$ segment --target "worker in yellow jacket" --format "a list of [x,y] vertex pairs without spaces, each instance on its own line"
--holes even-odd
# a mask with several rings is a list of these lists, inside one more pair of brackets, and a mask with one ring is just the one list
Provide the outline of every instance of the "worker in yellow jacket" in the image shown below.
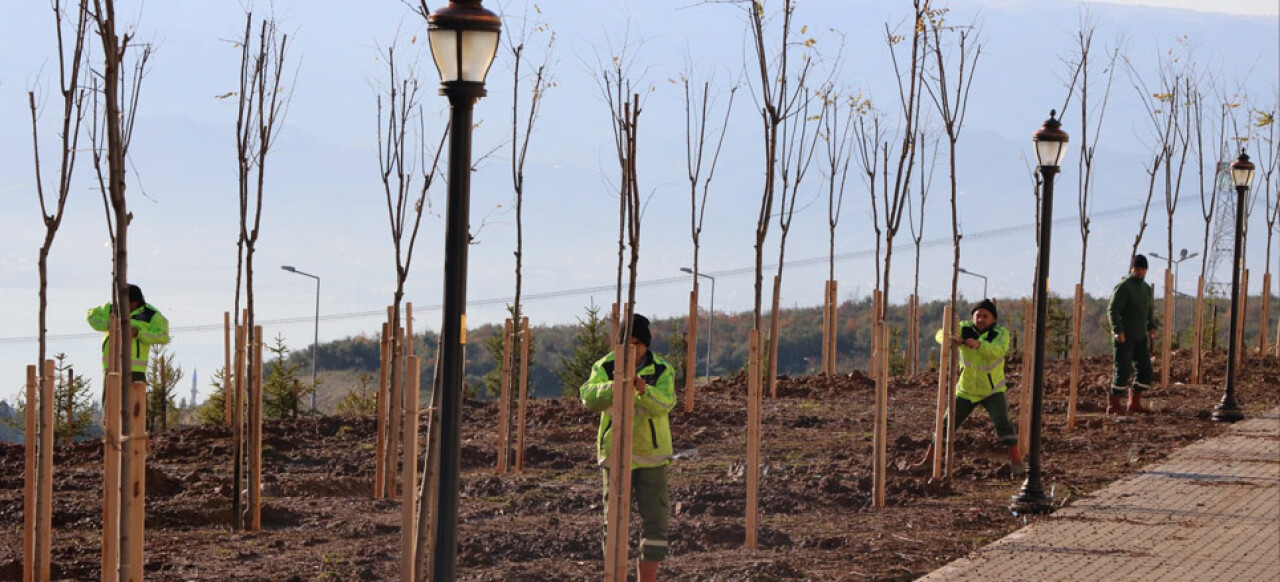
[[[635,351],[636,367],[633,380],[635,404],[632,431],[632,451],[631,474],[633,498],[638,502],[642,523],[640,546],[641,556],[638,566],[640,582],[656,581],[660,562],[667,558],[670,503],[667,481],[667,469],[671,462],[673,450],[668,413],[675,407],[674,375],[671,367],[663,358],[649,351],[651,336],[648,319],[636,313],[633,317],[630,344]],[[615,354],[611,352],[593,365],[591,376],[580,388],[580,398],[589,411],[601,413],[597,437],[597,458],[604,471],[606,506],[608,490],[608,462],[613,424],[610,412],[613,398],[613,382],[615,375]]]
[[[1009,417],[1005,395],[1007,387],[1004,370],[1004,360],[1009,347],[1010,338],[1008,330],[997,323],[998,312],[995,303],[989,299],[985,299],[971,309],[971,320],[960,323],[959,333],[952,336],[951,341],[957,349],[960,363],[960,376],[955,389],[955,408],[956,424],[958,428],[978,405],[986,409],[995,426],[998,442],[1008,448],[1012,474],[1021,474],[1024,469],[1022,456],[1015,428]],[[926,452],[925,459],[912,468],[917,472],[925,472],[932,463],[935,446],[931,444]],[[940,329],[936,335],[936,341],[941,344],[944,338]]]
[[[146,371],[152,346],[158,344],[166,344],[170,341],[168,320],[153,306],[146,302],[142,291],[137,285],[129,285],[130,322],[133,329],[133,339],[131,347],[131,369],[133,382],[146,381]],[[91,327],[98,331],[107,332],[113,304],[109,302],[101,306],[88,310],[87,320]],[[110,348],[107,335],[102,340],[102,361],[104,370],[109,367]]]

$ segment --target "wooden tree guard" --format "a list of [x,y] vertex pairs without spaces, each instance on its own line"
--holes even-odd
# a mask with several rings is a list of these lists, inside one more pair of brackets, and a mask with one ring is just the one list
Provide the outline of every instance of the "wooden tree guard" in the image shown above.
[[383,322],[380,340],[379,388],[376,396],[377,419],[377,429],[375,459],[374,488],[374,499],[385,498],[383,473],[385,472],[384,459],[386,443],[386,424],[388,373],[389,366],[390,322]]
[[827,280],[824,284],[824,300],[822,342],[821,373],[828,376],[835,374],[835,338],[837,326],[836,321],[836,280]]
[[887,300],[882,294],[878,326],[878,332],[880,336],[880,347],[876,398],[877,410],[874,440],[875,444],[873,499],[873,507],[884,507],[886,503],[887,439],[887,420],[889,376],[889,330],[885,320],[885,313],[887,309]]
[[[120,434],[122,375],[118,368],[120,360],[119,345],[109,331],[108,336],[108,365],[104,390],[103,415],[104,442],[103,447],[104,462],[103,479],[103,522],[101,578],[103,582],[116,582],[118,578],[120,522],[119,505],[120,500],[121,438]],[[110,319],[108,330],[114,330],[118,327],[114,314]]]
[[610,325],[610,335],[608,341],[613,342],[617,341],[620,327],[619,322],[619,307],[617,303],[613,303],[611,307],[609,319]]
[[37,400],[37,381],[36,366],[30,365],[26,368],[24,434],[24,486],[23,509],[24,521],[23,548],[24,582],[34,582],[39,571],[36,558],[36,541],[37,459],[37,434],[36,429],[37,417],[35,404]]
[[752,329],[749,333],[747,410],[747,461],[745,472],[747,490],[746,507],[745,544],[748,550],[756,550],[758,545],[759,481],[761,458],[761,434],[762,394],[760,348],[760,330]]
[[[65,418],[66,426],[72,427],[75,419],[75,407],[74,394],[71,389],[74,385],[75,375],[72,367],[68,367],[64,385],[67,387],[67,397],[66,406],[64,410],[66,414]],[[74,436],[71,430],[68,430],[65,436],[64,445],[71,445],[74,441]]]
[[231,426],[232,420],[232,410],[234,399],[231,394],[232,390],[232,385],[233,371],[231,366],[232,360],[232,348],[231,339],[232,335],[231,324],[231,313],[224,311],[224,356],[223,379],[224,419],[223,425]]
[[[403,328],[396,325],[392,332],[388,395],[389,401],[387,424],[388,433],[386,443],[384,466],[384,491],[387,498],[398,499],[399,495],[396,474],[400,448],[400,439],[403,409],[403,359],[399,356],[403,345]],[[388,306],[388,321],[393,321],[394,307]]]
[[950,370],[951,357],[954,350],[951,346],[955,325],[952,305],[948,302],[944,307],[942,323],[942,341],[939,354],[938,381],[935,418],[935,428],[933,442],[934,456],[933,454],[932,477],[936,479],[942,478],[946,453],[949,449],[951,431],[947,430],[945,419],[954,418],[954,390]]
[[254,339],[252,348],[253,372],[250,402],[250,434],[251,442],[249,446],[250,477],[249,496],[251,517],[249,531],[259,531],[261,527],[261,492],[262,470],[263,414],[263,379],[264,375],[263,354],[263,326],[255,326]]
[[1201,383],[1202,344],[1202,330],[1204,295],[1204,277],[1198,277],[1195,310],[1195,320],[1193,330],[1193,352],[1191,364],[1191,383],[1196,384]]
[[1029,443],[1031,429],[1032,387],[1032,374],[1034,355],[1036,349],[1034,339],[1035,335],[1034,318],[1032,311],[1032,301],[1028,298],[1024,303],[1024,328],[1022,354],[1022,376],[1019,384],[1020,392],[1020,402],[1018,432],[1020,448],[1024,456],[1029,454]]
[[697,367],[698,319],[698,298],[699,290],[696,280],[690,293],[689,314],[687,319],[686,348],[684,369],[685,373],[685,394],[684,411],[688,412],[692,411],[693,405]]
[[1161,355],[1161,371],[1160,384],[1162,388],[1167,390],[1171,386],[1170,367],[1171,363],[1170,359],[1172,346],[1172,335],[1175,329],[1173,317],[1176,295],[1174,287],[1174,278],[1172,270],[1166,268],[1165,273],[1164,294]]
[[409,355],[407,359],[407,380],[405,415],[405,449],[402,480],[405,490],[402,496],[402,521],[401,544],[402,582],[416,582],[416,531],[415,522],[417,510],[416,504],[417,498],[413,493],[414,485],[417,481],[417,468],[419,409],[420,368],[419,358],[415,355]]
[[419,491],[420,502],[418,507],[417,534],[415,560],[415,568],[419,582],[427,582],[431,572],[427,559],[432,553],[436,523],[436,505],[438,497],[438,484],[437,479],[439,460],[439,423],[442,373],[439,364],[440,350],[437,349],[434,362],[434,374],[431,393],[430,405],[427,409],[427,438],[425,458],[421,483]]
[[875,415],[873,427],[873,507],[883,507],[885,503],[885,493],[884,489],[887,447],[884,438],[887,434],[886,428],[887,398],[887,353],[884,329],[885,298],[879,289],[873,293],[873,327],[874,347],[872,355],[873,363],[873,377],[875,381]]
[[616,361],[611,412],[612,422],[609,462],[609,484],[607,513],[605,579],[618,582],[626,582],[628,570],[628,542],[631,481],[632,434],[634,404],[632,382],[635,366],[634,356],[629,343],[616,344],[614,350]]
[[871,343],[871,353],[869,361],[869,376],[874,379],[879,377],[879,369],[880,361],[879,354],[882,349],[880,345],[881,336],[878,332],[879,319],[879,315],[881,307],[880,292],[878,289],[873,291],[871,321],[872,334]]
[[510,453],[510,444],[509,425],[511,404],[510,400],[514,336],[513,325],[513,319],[507,318],[504,323],[500,384],[501,385],[497,416],[498,423],[497,440],[497,473],[504,473],[508,472],[508,460]]
[[235,530],[243,530],[242,494],[241,489],[245,441],[244,436],[245,387],[246,349],[247,336],[244,324],[237,323],[236,332],[234,362],[235,370],[233,374],[234,380],[233,413],[233,524]]
[[1067,430],[1074,429],[1076,420],[1076,408],[1080,378],[1081,336],[1084,300],[1082,284],[1076,284],[1073,305],[1073,313],[1071,355],[1071,365],[1069,383],[1069,393],[1067,407]]
[[[770,398],[777,399],[778,356],[780,340],[780,315],[771,313],[770,322],[768,372],[768,378]],[[773,300],[772,305],[780,307],[781,275],[774,275]]]
[[523,317],[521,322],[522,334],[519,351],[520,359],[520,370],[518,382],[519,388],[519,399],[517,409],[516,446],[515,469],[518,473],[523,470],[523,456],[525,437],[526,418],[528,398],[529,376],[529,361],[532,339],[528,317]]
[[[914,293],[908,297],[907,354],[907,370],[908,374],[916,374],[919,370],[919,360],[920,318],[918,298]],[[944,325],[947,320],[944,319]]]
[[1236,366],[1238,371],[1242,369],[1245,361],[1244,356],[1245,349],[1244,336],[1244,331],[1247,320],[1248,307],[1249,269],[1245,268],[1242,272],[1241,281],[1239,291],[1239,308],[1237,326],[1237,334],[1234,340],[1237,348],[1236,353]]
[[146,409],[146,382],[131,382],[129,388],[131,405],[125,412],[124,428],[128,433],[125,437],[124,452],[130,459],[128,475],[121,475],[125,479],[122,490],[120,541],[120,579],[126,582],[142,582],[144,567],[144,534],[146,443],[148,438],[145,427]]
[[[43,365],[43,373],[39,379],[39,415],[40,419],[38,435],[39,454],[37,459],[38,473],[35,550],[37,567],[35,579],[42,582],[51,579],[51,558],[53,455],[55,429],[54,414],[54,380],[56,372],[53,360],[44,360]],[[28,411],[34,407],[36,401],[28,400],[27,405]]]
[[1265,356],[1267,351],[1269,328],[1270,313],[1271,275],[1269,269],[1264,273],[1261,294],[1261,305],[1259,323],[1259,356]]

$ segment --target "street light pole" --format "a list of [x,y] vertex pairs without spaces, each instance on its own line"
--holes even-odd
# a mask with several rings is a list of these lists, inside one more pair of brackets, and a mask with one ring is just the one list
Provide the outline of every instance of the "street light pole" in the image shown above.
[[451,106],[448,199],[446,215],[443,305],[443,318],[439,359],[441,370],[440,448],[434,548],[431,563],[433,580],[454,581],[457,549],[456,530],[460,467],[460,435],[466,317],[465,313],[470,190],[472,114],[474,104],[485,95],[485,78],[495,56],[501,30],[501,21],[498,16],[482,7],[480,0],[451,0],[447,5],[428,16],[429,44],[442,81],[440,93],[448,98]]
[[[1166,261],[1174,266],[1174,277],[1173,292],[1174,300],[1171,311],[1176,314],[1176,299],[1178,291],[1178,283],[1181,263],[1192,258],[1199,256],[1199,252],[1196,252],[1188,254],[1188,249],[1182,248],[1180,254],[1180,258],[1175,260],[1167,257],[1164,257],[1155,252],[1148,252],[1150,256],[1157,259]],[[1172,320],[1165,325],[1173,325]]]
[[[710,304],[708,316],[708,346],[704,366],[704,373],[708,382],[711,380],[709,369],[712,351],[712,344],[714,324],[714,306],[715,284],[715,278],[707,274],[698,272],[697,276],[707,278],[711,280],[711,287]],[[694,271],[688,267],[682,267],[680,271],[694,275]]]
[[1043,177],[1043,190],[1041,195],[1035,294],[1035,330],[1032,383],[1032,413],[1026,478],[1019,493],[1012,497],[1010,509],[1015,515],[1030,513],[1046,513],[1052,510],[1052,498],[1045,494],[1041,476],[1041,432],[1044,384],[1045,335],[1048,321],[1047,312],[1047,287],[1051,239],[1054,177],[1067,148],[1068,136],[1056,118],[1056,111],[1051,111],[1050,117],[1033,136],[1040,170]]
[[1242,151],[1238,158],[1231,164],[1231,172],[1237,193],[1236,215],[1232,269],[1232,293],[1230,314],[1231,318],[1226,376],[1223,399],[1215,407],[1211,417],[1218,422],[1236,422],[1244,419],[1244,415],[1235,398],[1236,351],[1237,347],[1239,289],[1242,255],[1241,245],[1246,198],[1246,194],[1252,181],[1255,167],[1249,160],[1248,156]]
[[987,293],[988,287],[988,279],[986,276],[975,273],[965,269],[962,267],[957,269],[958,272],[964,274],[965,274],[983,279],[983,294],[982,299],[990,298]]
[[317,412],[316,394],[318,390],[317,375],[318,324],[320,289],[320,277],[297,270],[294,266],[281,266],[282,270],[304,276],[313,278],[316,282],[315,320],[312,353],[312,374],[311,413]]

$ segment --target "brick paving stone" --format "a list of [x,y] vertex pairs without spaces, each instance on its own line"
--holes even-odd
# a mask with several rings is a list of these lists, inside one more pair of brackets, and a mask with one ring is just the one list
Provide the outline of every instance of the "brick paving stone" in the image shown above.
[[926,581],[1130,581],[1195,582],[1207,580],[1280,581],[1280,411],[1240,422],[1224,435],[1189,445],[1161,462],[1055,512],[1048,518],[1007,536],[919,579]]

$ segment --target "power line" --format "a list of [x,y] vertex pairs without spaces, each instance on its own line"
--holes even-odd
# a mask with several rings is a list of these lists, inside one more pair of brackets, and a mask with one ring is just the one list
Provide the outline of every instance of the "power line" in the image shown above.
[[[614,291],[615,284],[525,294],[521,301],[531,302]],[[990,240],[1032,231],[1037,227],[1034,223],[1002,227],[963,235],[964,240]],[[332,321],[384,317],[385,309],[322,315],[318,319],[325,321]],[[1093,213],[1091,219],[1115,218],[1142,210],[1143,203]],[[170,332],[185,333],[200,333],[224,330],[224,323],[172,327]],[[688,276],[675,276],[636,282],[638,288],[660,287],[688,281]],[[257,320],[259,324],[271,326],[310,323],[315,320],[314,316]],[[834,262],[846,262],[875,256],[875,249],[865,249],[834,255]],[[726,278],[755,273],[755,266],[750,266],[716,271],[706,271],[710,276]],[[787,262],[788,267],[806,267],[824,264],[833,259],[824,256],[799,259]],[[97,338],[101,335],[96,332],[46,335],[47,340],[72,340]],[[511,304],[514,300],[513,296],[468,301],[468,306],[486,306]],[[921,249],[951,245],[953,239],[947,237],[921,241]],[[0,345],[34,342],[39,338],[34,336],[0,338]],[[424,306],[415,306],[415,312],[434,312],[442,309],[441,303]],[[1078,221],[1079,216],[1075,215],[1054,220],[1055,227]],[[762,269],[777,269],[777,263],[763,265]],[[1187,194],[1178,200],[1189,199],[1193,196]]]

